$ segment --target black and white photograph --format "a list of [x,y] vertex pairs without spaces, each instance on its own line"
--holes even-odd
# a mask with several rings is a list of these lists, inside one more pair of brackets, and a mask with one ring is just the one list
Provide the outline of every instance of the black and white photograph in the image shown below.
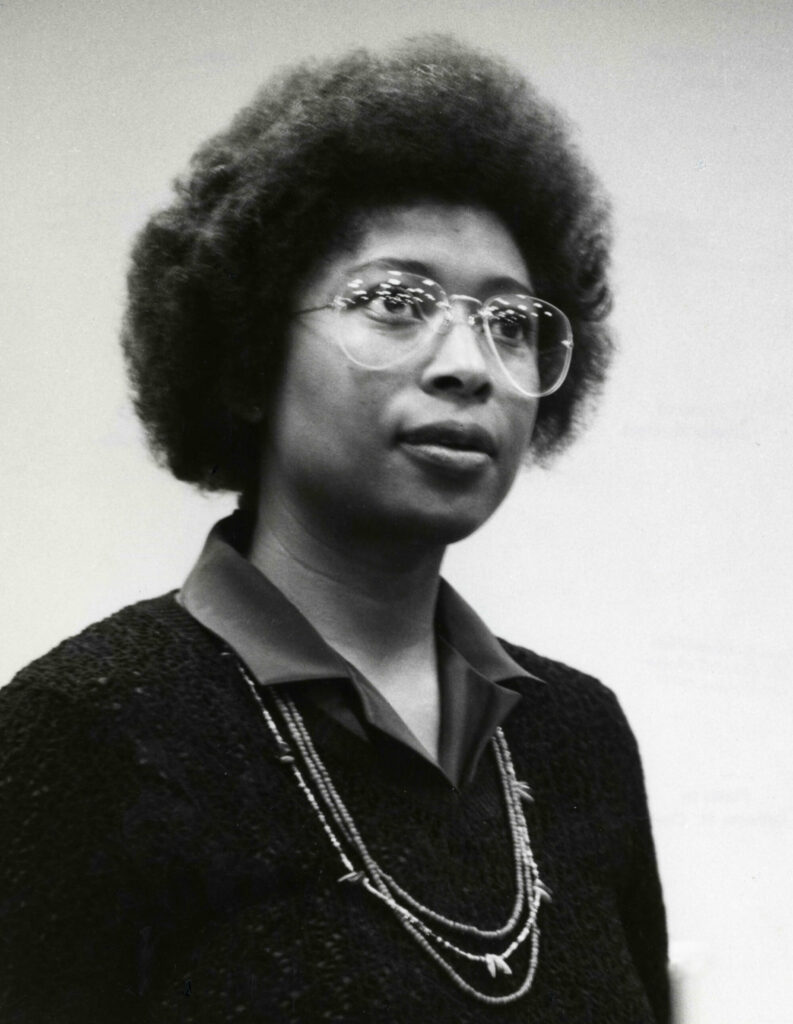
[[781,2],[605,2],[253,0],[10,0],[1,4],[0,403],[4,497],[0,519],[0,1023],[27,1024],[789,1024],[793,990],[793,694],[793,288],[793,9]]

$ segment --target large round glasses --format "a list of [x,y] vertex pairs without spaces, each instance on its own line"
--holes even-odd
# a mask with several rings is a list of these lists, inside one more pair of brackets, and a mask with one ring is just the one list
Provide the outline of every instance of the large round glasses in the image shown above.
[[483,302],[466,295],[448,295],[437,282],[417,274],[373,267],[352,278],[330,304],[297,311],[307,313],[329,308],[335,309],[344,319],[344,328],[340,333],[340,343],[347,357],[356,365],[373,370],[386,370],[410,358],[419,350],[449,330],[455,321],[455,309],[459,306],[467,307],[463,322],[484,339],[507,381],[525,397],[540,398],[555,392],[563,383],[570,365],[573,346],[571,325],[563,312],[548,302],[527,294],[509,292],[491,297]]

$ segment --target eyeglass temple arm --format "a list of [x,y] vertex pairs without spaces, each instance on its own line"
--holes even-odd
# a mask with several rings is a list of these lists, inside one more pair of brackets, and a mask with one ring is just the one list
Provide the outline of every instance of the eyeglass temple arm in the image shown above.
[[306,308],[293,311],[290,315],[295,316],[327,309],[336,309],[336,300],[319,306]]

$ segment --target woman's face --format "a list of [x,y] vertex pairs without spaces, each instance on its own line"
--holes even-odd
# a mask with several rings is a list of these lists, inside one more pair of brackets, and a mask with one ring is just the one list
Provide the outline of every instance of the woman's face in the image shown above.
[[[288,356],[264,454],[262,501],[280,501],[310,529],[320,528],[360,538],[444,545],[470,534],[492,514],[509,490],[527,446],[536,416],[537,400],[523,397],[505,379],[482,338],[457,314],[453,327],[397,365],[376,371],[351,363],[339,345],[352,314],[323,309],[293,317],[288,338]],[[371,264],[420,274],[440,284],[446,292],[484,299],[501,290],[532,291],[528,270],[510,234],[495,215],[480,208],[423,202],[368,213],[363,230],[349,249],[333,252],[318,264],[292,297],[295,312],[329,304],[352,277]]]

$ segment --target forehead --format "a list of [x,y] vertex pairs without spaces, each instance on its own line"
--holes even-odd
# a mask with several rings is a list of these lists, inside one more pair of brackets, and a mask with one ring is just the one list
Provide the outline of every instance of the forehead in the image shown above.
[[492,281],[508,279],[530,286],[529,270],[511,234],[497,215],[481,207],[427,202],[378,208],[360,212],[353,220],[347,243],[330,254],[319,269],[317,284],[338,284],[343,275],[371,263],[384,263],[412,270],[416,265],[450,291],[471,294],[480,293]]

